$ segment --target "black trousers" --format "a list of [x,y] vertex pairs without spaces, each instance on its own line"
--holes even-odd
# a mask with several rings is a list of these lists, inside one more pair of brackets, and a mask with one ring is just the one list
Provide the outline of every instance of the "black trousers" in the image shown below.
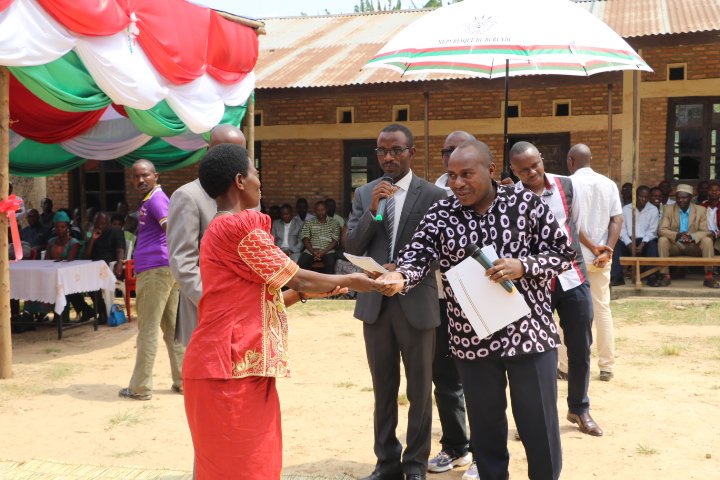
[[[324,266],[323,273],[328,274],[334,274],[334,270],[337,257],[336,252],[329,252],[322,257],[322,261]],[[306,252],[303,252],[298,260],[298,264],[301,268],[305,269],[309,269],[314,262],[314,257]]]
[[590,359],[592,340],[592,333],[593,311],[591,294],[588,281],[567,291],[562,290],[560,282],[556,281],[556,289],[552,294],[551,302],[553,310],[557,312],[560,320],[560,326],[563,331],[563,339],[568,355],[568,391],[567,402],[569,411],[575,414],[588,413],[590,404],[588,393],[590,374]]
[[[368,361],[374,389],[374,450],[377,460],[375,471],[384,474],[404,473],[426,475],[431,442],[432,402],[432,364],[435,345],[435,328],[419,330],[411,326],[405,316],[397,297],[384,297],[380,313],[376,322],[372,324],[364,323],[364,337]],[[400,381],[400,360],[402,356],[407,384],[407,397],[410,403],[406,439],[406,447],[404,453],[396,434],[398,419],[398,396]]]
[[[627,246],[619,239],[614,248],[611,269],[611,280],[624,280],[623,275],[623,267],[620,263],[620,256],[628,256],[632,254],[631,248]],[[638,256],[647,257],[659,257],[658,240],[654,239],[645,245],[642,255]],[[642,238],[636,238],[636,245],[638,245],[642,242]],[[642,267],[641,271],[644,271],[652,267]]]
[[556,379],[557,349],[545,352],[508,358],[489,358],[470,361],[455,359],[464,389],[471,433],[471,446],[481,480],[505,480],[509,478],[509,453],[507,447],[508,434],[506,388],[509,382],[512,412],[525,449],[528,463],[528,477],[533,480],[558,480],[561,471],[562,460],[557,405],[557,383]]
[[442,430],[442,435],[440,441],[443,450],[454,457],[466,455],[469,447],[466,425],[466,414],[464,394],[458,371],[453,359],[450,355],[447,308],[447,303],[446,299],[440,299],[440,307],[441,323],[436,330],[436,345],[432,369],[435,399]]

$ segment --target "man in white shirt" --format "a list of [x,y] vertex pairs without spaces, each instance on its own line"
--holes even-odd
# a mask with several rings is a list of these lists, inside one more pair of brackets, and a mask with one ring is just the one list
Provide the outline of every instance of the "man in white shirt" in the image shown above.
[[600,371],[600,380],[609,381],[613,378],[614,356],[614,330],[610,304],[610,266],[614,247],[619,237],[623,221],[619,192],[615,183],[607,177],[593,171],[591,167],[592,156],[589,147],[583,144],[577,144],[570,149],[567,158],[567,164],[578,197],[579,213],[578,224],[583,255],[588,271],[593,306]]
[[649,199],[650,188],[646,186],[639,186],[636,191],[635,220],[635,231],[633,236],[633,211],[632,204],[625,205],[622,210],[624,220],[619,239],[614,249],[611,270],[611,286],[625,285],[622,266],[620,264],[620,257],[633,255],[632,246],[634,237],[635,249],[634,256],[651,257],[658,257],[658,237],[659,213],[656,207],[648,201]]
[[303,225],[302,221],[297,217],[293,217],[293,210],[291,204],[283,204],[280,209],[281,211],[281,218],[273,222],[271,232],[275,240],[275,244],[289,257],[297,263],[304,246],[300,235]]
[[588,274],[583,257],[580,253],[580,245],[577,224],[579,216],[579,203],[571,178],[545,172],[543,160],[537,148],[529,142],[518,142],[510,149],[509,156],[512,171],[520,181],[515,188],[521,189],[527,188],[540,197],[550,208],[560,228],[567,234],[572,247],[577,253],[571,269],[564,272],[551,282],[551,307],[558,315],[563,334],[561,347],[558,355],[559,361],[557,377],[568,382],[567,403],[568,407],[567,420],[578,425],[581,432],[593,436],[602,436],[603,431],[590,415],[590,400],[588,394],[590,376],[593,312]]

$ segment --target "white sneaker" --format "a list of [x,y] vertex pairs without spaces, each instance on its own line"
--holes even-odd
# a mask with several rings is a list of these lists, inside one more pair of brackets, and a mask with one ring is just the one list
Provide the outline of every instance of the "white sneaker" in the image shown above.
[[456,467],[461,467],[470,464],[473,455],[469,452],[462,456],[454,457],[444,451],[442,451],[433,458],[428,461],[428,472],[437,473],[449,471]]
[[469,468],[466,471],[461,478],[461,480],[479,480],[479,476],[476,463],[477,462],[473,461]]

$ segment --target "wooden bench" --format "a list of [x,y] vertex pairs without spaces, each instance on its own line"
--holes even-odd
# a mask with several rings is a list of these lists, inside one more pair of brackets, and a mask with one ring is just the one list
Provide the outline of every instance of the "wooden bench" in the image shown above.
[[[635,280],[635,285],[638,289],[642,287],[642,279],[647,277],[659,271],[661,267],[682,266],[720,266],[720,257],[707,258],[686,256],[664,257],[637,257],[625,256],[620,258],[620,264],[632,266]],[[641,266],[649,266],[653,267],[644,272],[640,272]]]

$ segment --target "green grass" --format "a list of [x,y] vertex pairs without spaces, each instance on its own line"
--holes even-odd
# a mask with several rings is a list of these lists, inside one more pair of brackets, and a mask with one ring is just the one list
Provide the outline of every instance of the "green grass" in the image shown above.
[[131,355],[127,354],[125,355],[114,355],[112,358],[112,360],[123,360],[130,359],[131,357]]
[[374,390],[374,388],[372,387],[362,387],[360,391],[363,392],[373,392]]
[[117,413],[110,418],[109,423],[107,429],[110,429],[122,426],[129,426],[134,425],[140,423],[141,419],[140,415],[136,411],[130,410],[125,410],[127,411]]
[[142,454],[146,452],[146,450],[142,450],[134,449],[129,451],[123,452],[115,452],[111,454],[110,453],[110,457],[117,458],[124,458],[141,455]]
[[294,316],[317,316],[325,314],[329,312],[353,312],[356,302],[347,300],[310,299],[306,304],[298,303],[289,308],[289,315]]
[[657,450],[651,447],[642,444],[638,444],[636,447],[636,453],[637,453],[641,455],[648,455],[646,456],[658,454]]
[[345,337],[353,337],[355,335],[354,332],[342,332],[338,335]]
[[335,387],[338,388],[344,388],[348,389],[353,387],[356,385],[355,384],[349,381],[344,381],[346,382],[340,382],[335,384]]
[[400,394],[398,397],[398,404],[402,406],[406,406],[409,405],[409,401],[406,394]]
[[43,353],[48,354],[57,353],[61,352],[61,349],[57,347],[48,347],[43,350]]
[[720,302],[701,299],[686,300],[682,299],[656,300],[621,299],[611,303],[613,316],[616,320],[626,324],[633,324],[656,323],[663,325],[691,325],[695,326],[716,325],[720,322]]
[[683,351],[683,347],[673,344],[667,344],[663,345],[660,352],[662,356],[680,356],[682,349]]
[[38,395],[42,393],[43,389],[39,384],[28,384],[6,383],[8,381],[0,382],[0,396],[5,396],[13,398],[24,398]]
[[60,363],[56,363],[49,366],[49,368],[44,375],[50,380],[59,380],[70,376],[80,371],[81,370],[81,366],[73,364]]

